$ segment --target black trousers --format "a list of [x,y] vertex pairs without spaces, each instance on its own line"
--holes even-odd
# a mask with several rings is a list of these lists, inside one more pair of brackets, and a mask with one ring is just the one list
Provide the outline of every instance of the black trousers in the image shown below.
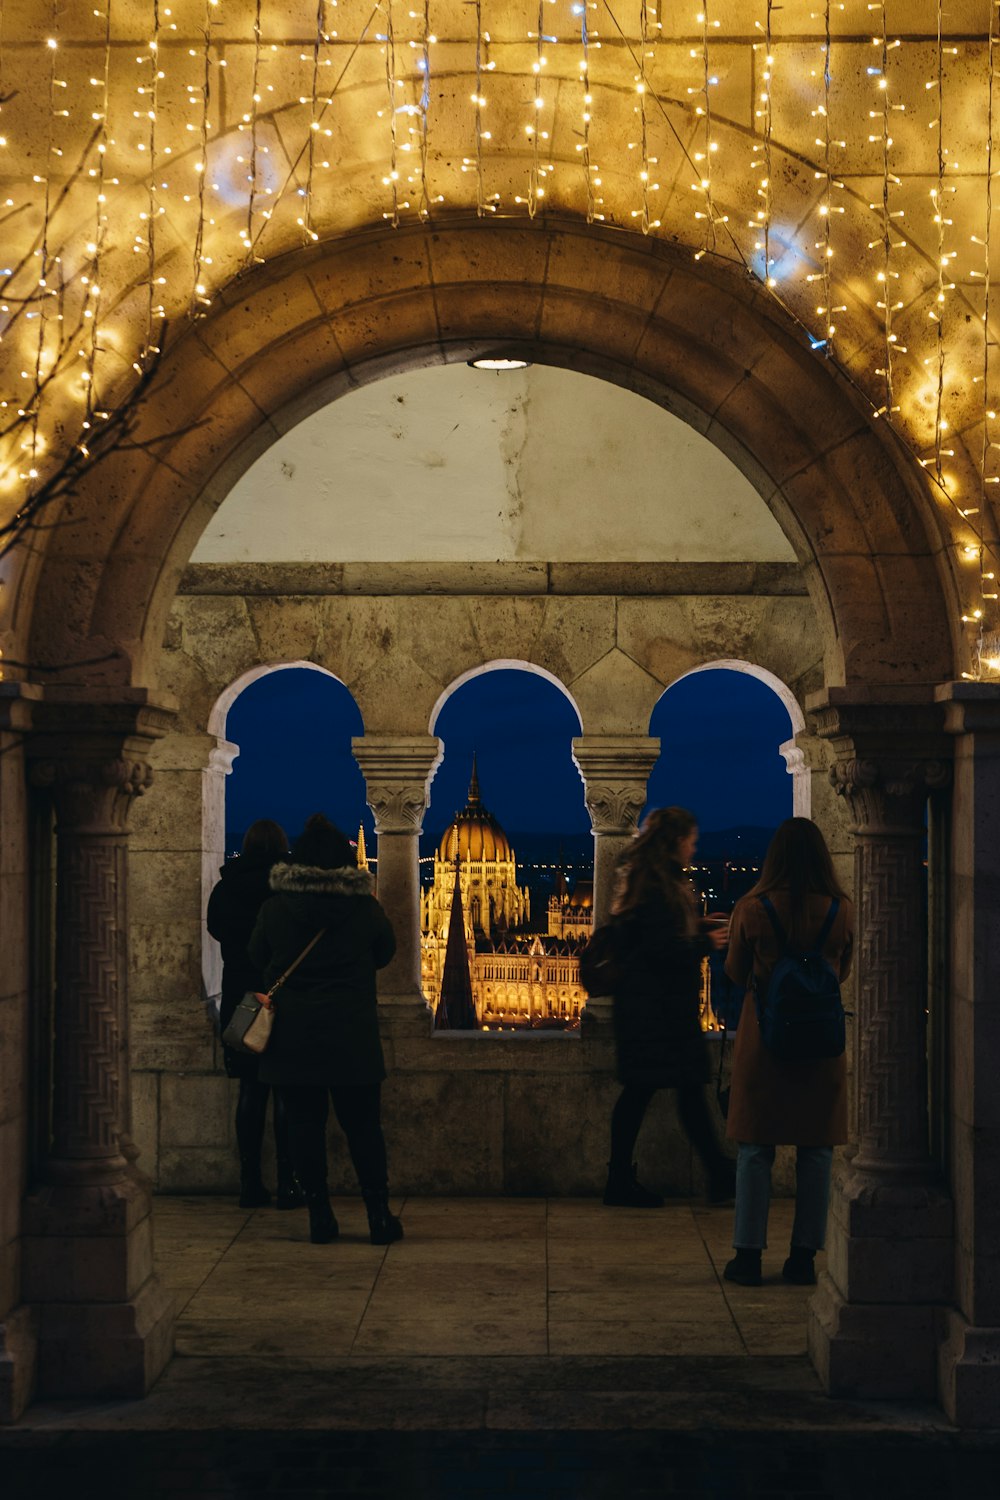
[[[727,1159],[719,1144],[702,1084],[681,1086],[677,1091],[678,1112],[682,1126],[710,1177],[730,1170]],[[612,1171],[630,1174],[637,1137],[649,1103],[657,1090],[656,1086],[641,1084],[626,1084],[612,1113],[610,1166]]]
[[296,1176],[308,1195],[324,1193],[327,1183],[326,1127],[329,1103],[346,1138],[349,1151],[362,1192],[387,1187],[387,1155],[380,1120],[380,1083],[366,1085],[308,1086],[283,1086],[281,1090],[288,1122],[289,1145]]

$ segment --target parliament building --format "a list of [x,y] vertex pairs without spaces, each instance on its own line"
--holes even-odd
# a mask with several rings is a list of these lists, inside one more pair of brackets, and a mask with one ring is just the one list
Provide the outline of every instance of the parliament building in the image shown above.
[[[579,979],[579,952],[593,928],[593,882],[577,881],[571,893],[561,872],[549,901],[547,932],[530,930],[530,892],[517,884],[516,856],[500,823],[483,805],[474,763],[466,804],[444,831],[435,853],[432,885],[421,894],[421,970],[424,995],[441,1024],[455,1026],[455,1017],[448,1021],[449,930],[456,908],[456,889],[465,932],[465,950],[476,1026],[488,1030],[534,1027],[577,1027],[586,996]],[[471,1011],[465,1012],[464,1030],[473,1024]]]

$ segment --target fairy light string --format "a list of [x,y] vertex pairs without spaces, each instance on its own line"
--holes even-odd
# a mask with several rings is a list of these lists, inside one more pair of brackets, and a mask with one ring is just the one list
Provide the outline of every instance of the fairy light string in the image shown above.
[[[766,286],[772,288],[777,284],[771,273],[772,260],[770,246],[772,207],[772,79],[775,62],[772,46],[772,0],[767,0],[765,25],[755,22],[755,27],[764,34],[764,65],[761,75],[761,84],[755,118],[761,122],[761,139],[760,156],[752,164],[754,170],[763,166],[763,176],[758,179],[757,196],[760,202],[756,215],[758,231],[763,237],[755,243],[755,249],[762,251],[763,277]],[[758,52],[760,44],[754,44],[754,55]]]
[[243,114],[240,128],[250,130],[250,156],[248,174],[247,213],[245,227],[240,231],[245,257],[245,265],[251,264],[255,258],[254,237],[254,220],[257,192],[258,115],[262,41],[261,19],[262,13],[262,0],[255,0],[254,20],[252,29],[253,47],[251,93],[249,110]]
[[197,217],[193,253],[193,275],[189,306],[189,316],[203,315],[212,302],[205,281],[205,266],[208,262],[205,255],[206,185],[208,174],[208,151],[210,124],[212,48],[212,12],[219,0],[206,0],[202,29],[200,107],[198,130],[199,142],[199,154],[195,164]]
[[485,190],[483,158],[483,143],[489,136],[489,131],[484,131],[482,111],[486,108],[487,100],[483,92],[483,74],[490,69],[489,54],[490,37],[488,32],[484,32],[482,20],[482,0],[475,0],[476,39],[475,54],[475,70],[476,84],[472,99],[474,118],[475,142],[476,208],[477,215],[480,219],[489,211],[493,211],[494,205],[489,202]]
[[428,180],[430,103],[431,97],[431,46],[436,39],[433,35],[430,20],[430,0],[424,0],[423,6],[420,51],[418,66],[421,76],[420,82],[419,113],[420,192],[418,213],[420,218],[426,220],[431,212],[431,197]]
[[[152,0],[152,36],[148,45],[148,85],[137,90],[148,106],[144,112],[148,121],[148,151],[147,210],[139,219],[145,221],[145,243],[147,266],[147,315],[145,341],[136,369],[139,374],[151,358],[160,352],[156,324],[159,315],[165,315],[162,306],[157,306],[156,244],[159,209],[157,190],[157,113],[159,82],[162,76],[159,56],[160,22],[159,0]],[[141,231],[136,237],[137,248],[143,243]]]
[[94,219],[93,238],[88,247],[90,258],[85,282],[87,299],[83,314],[85,322],[89,323],[89,338],[82,379],[85,386],[85,416],[82,424],[83,432],[79,448],[84,457],[88,457],[87,438],[99,400],[97,374],[101,304],[102,257],[108,221],[105,176],[108,145],[108,120],[112,30],[112,0],[105,0],[102,69],[99,78],[91,80],[91,85],[100,88],[99,106],[92,114],[99,119],[99,136],[96,146],[94,166],[90,169],[95,183]]
[[640,128],[640,165],[639,170],[640,194],[640,209],[632,211],[632,218],[639,217],[642,234],[648,235],[650,228],[649,199],[649,169],[646,83],[646,69],[649,42],[648,27],[648,0],[639,0],[640,17],[639,22],[640,69],[636,82]]
[[703,210],[696,211],[695,219],[705,219],[705,236],[701,252],[695,258],[700,259],[702,253],[717,251],[717,237],[716,216],[713,198],[713,168],[712,157],[714,149],[711,96],[713,77],[711,69],[709,42],[711,30],[719,28],[720,22],[711,18],[709,11],[709,0],[703,0],[703,7],[697,18],[701,28],[701,69],[702,75],[700,91],[701,103],[695,106],[695,114],[703,120],[703,150],[695,155],[700,180],[691,186],[703,196]]
[[593,100],[590,78],[590,41],[587,20],[588,0],[579,0],[573,7],[573,13],[580,17],[581,55],[579,61],[580,81],[582,97],[581,104],[581,129],[582,141],[576,144],[576,149],[580,156],[584,180],[586,222],[594,222],[596,210],[590,143],[590,131],[592,119]]
[[391,208],[383,214],[383,218],[389,220],[394,228],[399,226],[399,203],[398,186],[396,100],[395,79],[395,37],[392,7],[392,0],[384,0],[382,6],[386,28],[383,39],[384,46],[386,95],[389,126],[389,172],[383,179],[383,185],[389,189]]
[[544,0],[538,0],[537,29],[534,35],[536,55],[532,67],[534,77],[533,114],[532,121],[527,128],[531,144],[531,160],[527,201],[529,217],[534,219],[540,199],[544,198],[545,189],[541,182],[544,175],[540,160],[541,122],[544,99],[542,81],[543,70],[547,62],[544,50]]

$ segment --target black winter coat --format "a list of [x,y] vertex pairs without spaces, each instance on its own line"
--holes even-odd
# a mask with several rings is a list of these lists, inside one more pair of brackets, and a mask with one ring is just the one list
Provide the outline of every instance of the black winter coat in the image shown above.
[[207,927],[210,935],[220,943],[223,965],[219,1023],[224,1030],[245,991],[260,989],[260,973],[248,955],[247,948],[261,906],[271,893],[269,879],[274,860],[271,856],[248,854],[233,859],[221,868],[219,881],[211,892],[207,910]]
[[707,940],[684,934],[678,914],[658,892],[650,892],[640,905],[615,919],[619,942],[617,948],[621,978],[613,999],[618,1079],[624,1084],[658,1088],[700,1085],[708,1081],[710,1069],[707,1050],[699,1019],[701,962],[708,950]]
[[326,932],[274,997],[274,1025],[268,1048],[261,1058],[258,1076],[262,1082],[278,1086],[372,1084],[386,1077],[378,1025],[375,973],[389,962],[396,949],[390,921],[372,894],[373,882],[369,872],[348,866],[332,869],[281,863],[273,867],[270,878],[273,895],[262,906],[248,947],[252,961],[260,966],[264,988],[271,987],[322,927]]

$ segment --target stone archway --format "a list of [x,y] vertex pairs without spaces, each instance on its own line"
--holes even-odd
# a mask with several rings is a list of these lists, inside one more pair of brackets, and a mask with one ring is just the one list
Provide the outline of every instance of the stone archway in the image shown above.
[[254,280],[228,291],[211,317],[183,336],[169,353],[138,413],[130,452],[111,455],[74,503],[89,526],[54,531],[37,577],[31,656],[40,663],[88,661],[87,678],[108,683],[148,683],[180,573],[207,519],[244,468],[274,436],[338,394],[393,370],[464,359],[500,338],[543,362],[562,364],[624,385],[682,415],[732,457],[770,505],[805,566],[823,635],[827,684],[939,681],[952,672],[954,610],[944,568],[938,565],[938,523],[914,461],[858,407],[854,392],[727,274],[693,263],[659,244],[572,224],[488,225],[457,222],[445,228],[369,232],[273,262]]
[[[29,660],[60,678],[36,711],[35,780],[53,791],[67,894],[56,936],[64,1034],[74,1038],[74,1055],[56,1061],[59,1126],[48,1187],[26,1216],[25,1277],[35,1303],[59,1304],[65,1288],[49,1274],[56,1242],[80,1232],[80,1203],[57,1185],[71,1180],[103,1205],[100,1235],[120,1234],[124,1270],[110,1299],[117,1316],[57,1342],[50,1334],[42,1365],[48,1394],[94,1389],[94,1370],[111,1390],[144,1390],[169,1344],[169,1314],[143,1273],[148,1257],[148,1199],[119,1154],[126,972],[121,909],[106,898],[109,853],[122,880],[127,803],[146,788],[151,746],[167,725],[165,707],[153,705],[161,643],[180,574],[207,519],[253,456],[303,414],[384,372],[464,358],[503,339],[539,360],[611,379],[682,415],[733,458],[773,510],[802,563],[823,642],[826,697],[820,725],[835,746],[838,784],[864,833],[858,867],[863,926],[878,937],[878,962],[859,1007],[869,1043],[861,1165],[842,1201],[839,1260],[814,1317],[813,1357],[831,1386],[886,1392],[931,1392],[938,1337],[928,1307],[951,1298],[949,1203],[927,1180],[922,1038],[912,997],[922,978],[912,922],[899,916],[918,910],[920,817],[927,787],[944,781],[939,716],[932,690],[955,674],[957,617],[934,512],[913,461],[858,406],[849,386],[801,346],[774,310],[723,271],[693,264],[665,246],[574,224],[454,224],[365,233],[277,261],[219,298],[215,311],[170,349],[137,414],[130,450],[109,455],[67,507],[85,525],[54,528],[21,600],[32,613]],[[437,747],[414,733],[357,747],[372,798],[390,810],[401,843],[411,841]],[[611,737],[592,736],[580,767],[619,815],[636,793]],[[899,1205],[911,1215],[910,1278],[869,1274],[891,1244]],[[85,1076],[98,1079],[83,1115],[71,1108]],[[954,1363],[965,1358],[966,1322],[953,1326]],[[87,933],[87,972],[80,973],[74,934]],[[970,730],[957,699],[951,706],[954,733]]]

